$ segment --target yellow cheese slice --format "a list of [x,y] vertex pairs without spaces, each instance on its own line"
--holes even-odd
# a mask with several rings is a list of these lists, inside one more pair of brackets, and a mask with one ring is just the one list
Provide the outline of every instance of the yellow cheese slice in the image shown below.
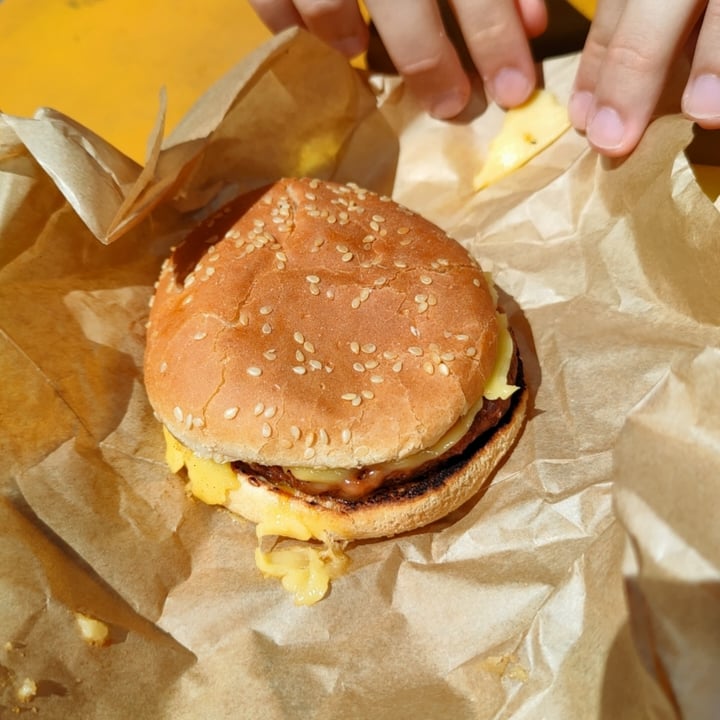
[[536,91],[527,102],[520,106],[507,111],[500,133],[491,141],[485,162],[474,180],[474,190],[480,190],[498,181],[526,163],[550,145],[570,127],[567,111],[552,94],[542,88]]

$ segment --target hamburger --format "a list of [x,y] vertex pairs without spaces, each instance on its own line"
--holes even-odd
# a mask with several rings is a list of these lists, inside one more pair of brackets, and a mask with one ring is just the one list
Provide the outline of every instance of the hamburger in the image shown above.
[[527,401],[520,358],[491,282],[468,251],[434,224],[392,200],[356,186],[305,178],[283,180],[230,202],[195,228],[163,264],[151,303],[144,368],[146,390],[155,415],[164,426],[168,463],[174,472],[187,471],[190,492],[207,503],[222,505],[256,524],[259,538],[292,538],[310,543],[290,560],[285,548],[259,549],[255,558],[264,573],[281,576],[300,602],[312,602],[327,591],[327,581],[344,567],[343,547],[348,541],[397,535],[439,520],[475,496],[513,445],[524,423]]

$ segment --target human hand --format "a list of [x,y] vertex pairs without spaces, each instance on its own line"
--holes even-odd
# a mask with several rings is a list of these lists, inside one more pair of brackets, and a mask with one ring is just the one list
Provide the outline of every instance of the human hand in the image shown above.
[[[396,68],[410,89],[429,113],[438,118],[450,118],[460,113],[469,100],[472,87],[453,45],[445,32],[436,0],[364,0],[378,32]],[[545,31],[547,16],[544,0],[452,0],[452,6],[472,58],[489,96],[503,107],[515,107],[528,98],[535,86],[536,74],[527,37],[534,37]],[[249,0],[264,23],[275,33],[294,25],[304,27],[351,58],[367,48],[368,30],[355,0]]]
[[627,155],[634,149],[649,123],[672,66],[684,48],[694,50],[691,70],[682,100],[682,111],[704,128],[720,128],[720,0],[674,0],[660,4],[654,0],[600,0],[581,58],[569,107],[570,120],[575,128],[585,133],[591,145],[605,155],[618,157]]

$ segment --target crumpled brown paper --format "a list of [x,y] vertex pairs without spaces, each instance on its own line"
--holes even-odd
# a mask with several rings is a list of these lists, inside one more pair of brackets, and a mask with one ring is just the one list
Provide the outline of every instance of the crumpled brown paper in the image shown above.
[[[683,153],[692,129],[677,115],[654,122],[637,152],[625,162],[600,161],[572,131],[516,173],[479,194],[470,182],[503,118],[498,109],[450,124],[424,117],[396,79],[363,76],[306,34],[292,31],[267,43],[210,90],[164,142],[162,112],[143,169],[59,112],[46,111],[31,120],[0,115],[0,450],[5,461],[0,479],[0,714],[37,710],[41,717],[465,718],[716,717],[718,708],[720,536],[714,514],[720,498],[720,321],[718,212],[700,190]],[[314,608],[295,607],[277,582],[263,579],[253,565],[254,531],[248,523],[186,498],[181,482],[165,471],[161,433],[145,400],[141,371],[146,306],[161,260],[190,224],[226,198],[283,174],[302,173],[354,181],[394,196],[448,229],[493,272],[521,346],[533,399],[533,412],[516,450],[479,497],[440,523],[407,536],[352,546],[352,568]],[[577,59],[565,58],[545,64],[545,85],[564,102]],[[76,611],[98,618],[110,626],[110,644],[90,647],[77,632]],[[16,694],[26,677],[35,682],[35,694],[21,701]]]

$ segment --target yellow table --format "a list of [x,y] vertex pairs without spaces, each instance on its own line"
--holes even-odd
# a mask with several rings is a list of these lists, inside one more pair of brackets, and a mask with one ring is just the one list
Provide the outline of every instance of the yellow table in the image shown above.
[[[167,131],[173,128],[201,92],[270,35],[244,0],[31,0],[0,0],[0,67],[4,68],[0,91],[0,111],[30,117],[39,106],[53,107],[78,120],[141,163],[145,157],[145,142],[156,119],[161,86],[168,89]],[[580,12],[591,13],[596,0],[569,0]]]
[[0,67],[4,68],[0,91],[0,111],[30,117],[40,105],[58,109],[92,129],[138,161],[144,160],[146,140],[152,129],[158,109],[160,88],[166,87],[168,96],[167,130],[172,129],[201,92],[270,35],[243,0],[27,0],[5,0],[0,3]]

